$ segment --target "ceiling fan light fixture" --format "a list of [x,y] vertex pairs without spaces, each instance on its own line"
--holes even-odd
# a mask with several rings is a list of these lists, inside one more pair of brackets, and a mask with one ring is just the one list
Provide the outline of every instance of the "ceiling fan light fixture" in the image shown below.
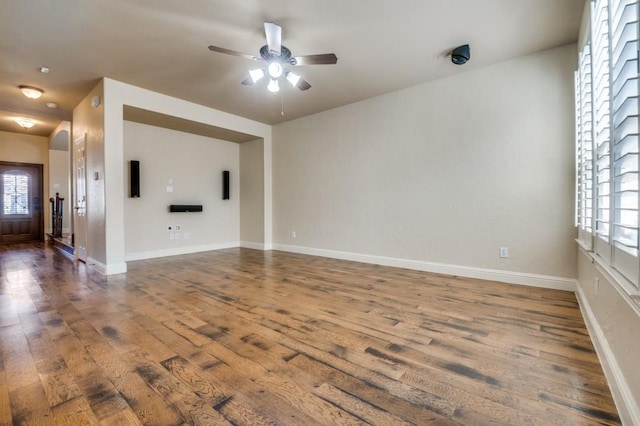
[[14,121],[23,128],[25,129],[29,129],[35,126],[36,122],[34,120],[20,117],[21,118],[16,118]]
[[270,76],[272,79],[276,79],[280,77],[281,76],[283,72],[283,68],[281,64],[276,61],[274,61],[269,64],[268,68],[268,72]]
[[292,72],[288,72],[286,76],[287,80],[291,83],[293,87],[297,87],[297,85],[300,79],[300,76]]
[[280,89],[279,87],[278,80],[274,79],[271,79],[267,87],[268,90],[274,94],[278,93]]
[[43,90],[35,87],[22,85],[19,87],[24,96],[25,96],[31,99],[37,99],[41,97],[44,92]]
[[250,70],[249,72],[251,80],[252,78],[253,83],[255,83],[262,79],[264,77],[265,73],[263,69],[257,68],[259,69]]

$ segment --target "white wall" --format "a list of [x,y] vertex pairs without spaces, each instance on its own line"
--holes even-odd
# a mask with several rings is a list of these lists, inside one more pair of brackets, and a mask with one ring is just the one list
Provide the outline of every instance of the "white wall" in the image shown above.
[[[576,261],[573,194],[573,71],[576,60],[576,45],[570,45],[403,90],[275,126],[273,131],[274,241],[279,249],[307,252],[309,247],[324,255],[359,254],[361,260],[405,259],[420,267],[446,266],[440,272],[459,272],[445,265],[466,267],[468,275],[484,271],[489,278],[502,279],[494,271],[547,277],[567,285],[576,277]],[[498,247],[508,246],[510,259],[498,258]],[[515,275],[501,277],[513,282]]]
[[[128,177],[128,162],[132,160],[140,161],[140,176],[141,198],[125,198],[124,207],[126,260],[142,259],[239,245],[240,236],[239,191],[239,144],[152,126],[124,121],[125,194],[129,194]],[[203,212],[169,213],[169,204],[203,204]],[[229,170],[231,174],[231,200],[222,200],[222,170]],[[180,231],[167,231],[169,225],[180,225]],[[167,192],[167,186],[171,186],[173,192]]]

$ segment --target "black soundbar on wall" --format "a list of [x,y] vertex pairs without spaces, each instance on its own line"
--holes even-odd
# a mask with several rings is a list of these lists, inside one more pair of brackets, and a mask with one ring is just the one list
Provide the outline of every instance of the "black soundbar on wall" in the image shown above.
[[175,205],[173,204],[169,206],[169,211],[172,212],[201,212],[204,210],[203,209],[202,205]]

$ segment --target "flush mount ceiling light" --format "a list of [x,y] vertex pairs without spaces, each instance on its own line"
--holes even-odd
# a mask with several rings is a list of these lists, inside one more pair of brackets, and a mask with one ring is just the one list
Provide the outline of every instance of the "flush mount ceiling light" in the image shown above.
[[242,85],[254,85],[266,75],[270,77],[266,88],[275,95],[280,89],[279,79],[284,76],[292,86],[304,91],[312,86],[298,75],[290,71],[288,67],[311,65],[336,64],[338,59],[334,53],[297,56],[294,57],[289,49],[281,44],[282,29],[279,25],[265,21],[264,26],[267,44],[260,48],[260,57],[215,46],[209,46],[210,51],[241,57],[265,64],[263,68],[254,69],[249,71],[249,78],[242,81]]
[[36,123],[34,120],[20,117],[21,118],[16,118],[14,121],[19,125],[25,129],[29,129],[33,127]]
[[31,99],[37,99],[41,97],[44,92],[43,90],[35,87],[30,86],[20,85],[19,87],[23,94],[27,97]]

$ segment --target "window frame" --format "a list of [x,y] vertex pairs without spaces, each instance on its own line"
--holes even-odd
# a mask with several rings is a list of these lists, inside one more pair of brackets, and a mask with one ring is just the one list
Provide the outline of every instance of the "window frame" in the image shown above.
[[[576,147],[576,225],[578,229],[578,241],[581,247],[591,253],[599,269],[607,269],[610,276],[615,277],[627,294],[640,296],[640,145],[640,0],[592,0],[590,26],[578,56],[578,68],[575,75]],[[585,98],[591,97],[592,121],[590,129],[585,128]],[[590,52],[590,76],[585,70],[587,52]],[[591,208],[587,205],[590,187],[593,192]],[[630,123],[632,131],[625,133],[624,125]],[[591,174],[585,173],[591,160]],[[583,82],[584,77],[590,77],[590,82]],[[592,156],[588,156],[590,142]],[[621,246],[624,237],[626,246]],[[590,131],[591,137],[585,137]],[[635,45],[635,49],[628,46]]]

